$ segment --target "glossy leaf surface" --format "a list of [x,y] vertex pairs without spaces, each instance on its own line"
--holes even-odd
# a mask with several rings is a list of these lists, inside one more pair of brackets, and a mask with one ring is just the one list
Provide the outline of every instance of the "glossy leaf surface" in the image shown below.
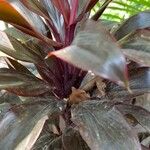
[[41,80],[32,75],[28,74],[19,73],[16,71],[5,68],[1,68],[0,71],[0,87],[1,89],[5,89],[9,91],[18,95],[25,96],[34,96],[39,95],[48,91],[49,90],[50,90],[49,86],[44,82]]
[[[0,20],[2,20],[11,24],[20,30],[24,32],[41,40],[46,43],[55,46],[59,46],[63,44],[57,43],[57,42],[50,39],[43,35],[43,34],[47,34],[44,32],[47,32],[45,28],[45,27],[44,23],[40,17],[35,14],[34,14],[26,8],[25,7],[22,3],[16,0],[12,1],[1,0],[0,10]],[[41,25],[36,25],[39,24]],[[7,11],[8,10],[10,11]],[[17,18],[19,19],[16,19]]]
[[30,132],[28,136],[27,134],[27,137],[20,142],[15,149],[16,150],[30,150],[33,146],[39,136],[39,135],[41,132],[45,122],[48,118],[48,116],[45,116],[39,120],[33,128],[31,132]]
[[63,16],[64,19],[67,25],[69,23],[70,13],[70,7],[68,1],[69,0],[52,0],[52,2],[54,5]]
[[17,59],[24,61],[35,63],[39,62],[40,61],[41,61],[40,55],[39,57],[32,49],[30,49],[22,43],[13,37],[8,34],[4,33],[5,32],[0,31],[0,51],[1,51],[14,58]]
[[30,25],[29,24],[24,18],[21,14],[18,14],[20,13],[16,11],[13,6],[11,6],[7,0],[0,0],[0,19],[10,23],[16,24],[25,28],[30,28]]
[[136,69],[131,70],[129,74],[129,82],[130,88],[132,92],[133,93],[130,93],[125,89],[119,86],[114,84],[115,83],[111,83],[107,84],[106,90],[107,96],[109,96],[110,99],[114,99],[118,98],[119,101],[123,100],[127,100],[131,98],[133,98],[137,96],[141,95],[145,93],[148,93],[150,90],[150,77],[149,79],[150,72],[149,68],[136,68],[138,69],[134,68]]
[[150,27],[150,11],[145,11],[131,17],[122,24],[114,33],[115,38],[118,40],[124,37],[130,33],[138,29],[141,29]]
[[41,1],[35,0],[20,0],[27,8],[41,16],[44,17],[44,18],[49,20],[47,11],[46,10],[44,7],[44,6]]
[[[29,98],[30,102],[22,105],[16,105],[10,106],[12,105],[1,104],[0,126],[1,130],[0,131],[0,147],[4,150],[12,149],[16,148],[21,141],[28,135],[29,135],[32,130],[35,126],[38,121],[45,116],[48,115],[52,117],[53,114],[56,114],[55,115],[60,112],[59,106],[57,101],[52,100],[48,99],[41,99]],[[37,101],[37,100],[41,101],[39,103],[35,102],[31,102],[32,101]]]
[[10,67],[10,69],[13,69],[17,71],[18,72],[27,74],[35,76],[27,69],[27,68],[17,61],[13,59],[7,57],[6,60],[7,63]]
[[138,122],[141,126],[143,126],[150,134],[150,112],[147,110],[139,106],[136,106],[124,104],[121,104],[116,107],[120,109],[118,110],[124,114],[124,115],[129,114],[131,114]]
[[118,46],[113,40],[112,38],[106,30],[98,23],[92,21],[88,21],[83,28],[83,30],[78,33],[73,42],[72,45],[63,49],[49,54],[50,56],[53,54],[62,59],[84,70],[90,70],[94,72],[96,74],[116,82],[119,84],[123,85],[123,82],[127,82],[127,76],[125,59],[120,50]]
[[44,132],[42,130],[41,134],[36,142],[33,147],[32,150],[41,150],[43,148],[47,149],[45,148],[49,149],[48,148],[51,142],[52,144],[53,142],[53,141],[57,140],[58,136],[59,135],[54,134],[53,132],[47,131],[46,132],[43,128]]
[[134,61],[143,65],[150,66],[150,30],[148,29],[143,29],[141,30],[137,30],[134,32],[130,34],[120,41],[119,41],[124,49],[122,49],[123,53],[130,59]]
[[100,147],[101,149],[102,150],[114,150],[118,149],[125,150],[141,150],[140,143],[139,145],[138,140],[136,136],[132,131],[132,130],[123,117],[115,107],[110,106],[107,102],[91,101],[87,101],[83,103],[81,103],[73,108],[72,109],[72,120],[76,125],[82,137],[86,142],[91,149],[94,150],[99,150]]

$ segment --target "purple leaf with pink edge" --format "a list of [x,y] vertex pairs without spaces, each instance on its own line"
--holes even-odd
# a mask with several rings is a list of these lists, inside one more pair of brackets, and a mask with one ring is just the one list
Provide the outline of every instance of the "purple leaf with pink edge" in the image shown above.
[[102,27],[100,23],[97,23],[93,21],[89,20],[83,25],[81,30],[76,36],[71,46],[69,46],[65,48],[55,52],[49,53],[49,56],[54,55],[62,59],[67,62],[72,64],[75,66],[84,70],[90,70],[96,74],[113,81],[118,83],[118,84],[123,86],[124,84],[127,88],[127,79],[128,81],[127,74],[126,61],[123,54],[121,53],[120,49],[114,40],[108,32]]

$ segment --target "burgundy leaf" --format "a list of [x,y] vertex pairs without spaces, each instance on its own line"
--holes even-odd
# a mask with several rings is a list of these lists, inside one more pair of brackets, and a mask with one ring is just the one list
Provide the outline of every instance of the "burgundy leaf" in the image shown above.
[[120,101],[123,100],[127,100],[135,97],[141,95],[150,91],[150,77],[149,79],[150,69],[148,68],[135,68],[130,70],[129,71],[129,82],[130,88],[132,92],[133,93],[130,93],[124,89],[124,88],[117,85],[111,82],[108,85],[107,83],[106,91],[108,97],[109,95],[110,99],[119,99]]
[[[55,100],[49,99],[33,98],[29,98],[28,100],[29,102],[24,103],[26,104],[14,105],[13,106],[6,104],[1,104],[0,107],[1,112],[0,117],[0,147],[4,150],[19,148],[21,148],[22,149],[24,145],[22,142],[24,142],[29,134],[31,135],[33,130],[37,124],[38,123],[39,125],[39,119],[40,121],[42,117],[44,120],[42,122],[44,123],[47,118],[46,117],[48,114],[52,119],[52,117],[54,114],[56,115],[61,112],[60,111],[59,106],[59,102]],[[41,131],[42,126],[40,126],[39,130],[34,130],[35,134],[32,139],[29,140],[28,146],[32,146],[30,145],[31,143],[33,147],[33,141],[34,143],[36,139],[35,138],[37,134]],[[37,103],[36,100],[40,101],[40,103]],[[44,119],[43,117],[45,117],[45,119]]]
[[124,104],[120,104],[118,105],[117,106],[117,107],[119,110],[121,112],[125,115],[129,114],[133,116],[138,122],[141,126],[143,126],[150,134],[150,112],[147,110],[139,106],[130,105]]
[[69,0],[52,0],[53,3],[58,10],[59,12],[60,10],[60,12],[63,16],[66,24],[70,23],[69,22],[70,14],[70,7],[68,1]]
[[49,20],[48,14],[46,10],[41,2],[37,0],[20,0],[27,8],[39,15],[43,17],[48,20]]
[[146,12],[140,12],[140,13],[135,15],[131,17],[122,24],[114,33],[115,38],[118,40],[123,38],[130,33],[138,29],[142,29],[145,28],[150,27],[150,12],[148,11],[144,11]]
[[129,149],[136,150],[141,150],[141,147],[137,137],[134,133],[131,128],[125,120],[123,116],[121,114],[115,107],[111,106],[106,102],[104,101],[102,102],[94,100],[92,101],[87,101],[73,107],[72,110],[72,120],[75,124],[82,137],[88,145],[92,150],[100,150],[98,149],[105,150],[117,150],[115,149],[125,150]]
[[98,23],[92,21],[88,21],[85,25],[83,30],[78,33],[73,42],[70,46],[63,49],[55,52],[49,53],[49,56],[54,55],[76,66],[77,67],[81,68],[84,70],[90,70],[94,72],[96,74],[116,82],[121,85],[125,85],[123,83],[123,81],[127,87],[127,75],[126,64],[125,59],[121,52],[119,47],[118,46],[113,40],[112,38],[106,30]]
[[81,150],[90,150],[86,143],[85,142],[82,138],[78,131],[77,131],[74,129],[70,127],[71,128],[67,128],[63,134],[62,136],[62,140],[63,146],[65,149],[66,150],[78,150],[76,149]]
[[[21,2],[17,1],[12,1],[14,2],[10,3],[5,0],[1,0],[0,3],[0,19],[11,24],[22,31],[28,34],[40,39],[48,44],[55,46],[59,46],[63,45],[59,43],[48,38],[42,34],[40,33],[41,32],[41,28],[43,30],[44,27],[42,23],[43,22],[42,19],[37,16],[24,7],[24,6]],[[34,27],[36,26],[33,23],[33,21],[37,21],[35,22],[42,25]],[[38,31],[40,30],[40,32]],[[36,28],[37,27],[39,28]]]
[[123,52],[127,57],[128,58],[136,62],[146,66],[150,66],[150,29],[140,29],[142,30],[137,30],[134,32],[130,34],[121,40],[119,41],[122,46],[125,49],[122,49]]
[[21,73],[30,74],[28,75],[33,75],[34,76],[27,68],[17,61],[8,57],[6,59],[7,64],[12,67],[9,68],[11,69],[12,68],[17,71]]
[[8,34],[4,33],[5,32],[0,31],[0,51],[4,52],[5,53],[10,56],[20,60],[34,63],[42,62],[41,56],[36,54],[33,50],[27,47],[27,46],[16,39]]
[[8,69],[6,68],[1,68],[0,71],[0,87],[1,89],[5,89],[11,92],[21,96],[37,96],[46,92],[50,90],[50,87],[43,81],[30,74],[28,74],[18,73],[17,71]]

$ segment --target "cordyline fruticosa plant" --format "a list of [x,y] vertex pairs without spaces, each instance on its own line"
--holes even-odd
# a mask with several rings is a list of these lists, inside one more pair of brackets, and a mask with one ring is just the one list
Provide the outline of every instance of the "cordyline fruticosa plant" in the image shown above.
[[[149,138],[150,128],[150,112],[140,106],[136,106],[136,97],[149,92],[150,86],[150,29],[150,12],[146,11],[131,17],[121,25],[111,28],[116,23],[103,20],[98,20],[105,9],[112,0],[106,0],[100,9],[91,18],[90,11],[99,0],[0,0],[0,19],[4,21],[12,26],[0,32],[0,50],[8,55],[4,59],[7,65],[5,68],[0,67],[0,87],[5,96],[1,96],[0,103],[0,149],[5,150],[30,150],[49,150],[90,150],[149,150],[149,145],[142,141]],[[31,71],[28,67],[31,63],[36,68],[36,72]]]

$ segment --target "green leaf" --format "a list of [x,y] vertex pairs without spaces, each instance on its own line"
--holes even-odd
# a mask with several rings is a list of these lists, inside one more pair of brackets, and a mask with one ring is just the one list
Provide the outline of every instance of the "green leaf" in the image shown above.
[[78,105],[73,107],[71,112],[72,114],[72,120],[77,127],[82,137],[86,142],[90,148],[90,149],[95,150],[100,150],[98,149],[105,150],[132,150],[141,150],[141,147],[136,136],[121,114],[115,107],[111,106],[106,102],[102,101],[104,102],[97,101],[93,100],[95,101],[88,101],[81,103]]
[[[60,113],[59,102],[55,100],[49,99],[34,98],[30,98],[30,102],[20,105],[14,105],[12,106],[10,105],[6,107],[6,105],[0,105],[1,112],[0,117],[0,147],[4,150],[13,149],[17,148],[22,141],[30,134],[32,134],[32,132],[34,128],[37,124],[40,119],[48,115],[49,116],[52,118],[53,115],[56,115]],[[33,141],[31,138],[28,143],[33,142]],[[36,130],[36,134],[40,132]],[[43,122],[41,123],[44,123],[44,119]],[[36,101],[38,100],[39,102]],[[34,101],[36,102],[31,102]]]
[[32,75],[28,74],[19,73],[14,70],[12,70],[5,68],[1,68],[0,71],[0,89],[5,89],[11,92],[21,96],[36,96],[44,93],[51,89],[49,87],[44,81],[43,81],[39,79]]
[[136,106],[124,104],[119,104],[121,105],[117,105],[117,107],[121,113],[122,112],[124,115],[128,114],[132,115],[138,122],[141,126],[143,126],[150,134],[150,112],[147,110],[139,106]]
[[125,37],[125,36],[138,29],[141,29],[150,27],[150,11],[146,11],[144,12],[140,12],[140,13],[135,15],[131,17],[127,20],[117,29],[116,30],[114,33],[115,38],[118,40],[119,40]]
[[88,21],[83,28],[83,30],[78,33],[73,42],[72,45],[61,50],[54,52],[50,53],[49,56],[53,54],[67,62],[72,64],[84,70],[90,70],[96,74],[116,82],[121,85],[122,85],[126,84],[127,80],[126,64],[125,59],[121,52],[119,47],[118,46],[113,40],[111,36],[109,34],[99,23],[92,21]]

